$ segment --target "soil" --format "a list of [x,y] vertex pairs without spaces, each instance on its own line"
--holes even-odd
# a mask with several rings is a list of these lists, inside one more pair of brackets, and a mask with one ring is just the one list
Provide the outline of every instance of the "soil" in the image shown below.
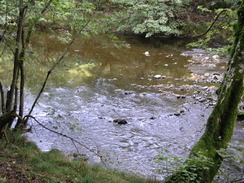
[[47,181],[41,179],[45,178],[45,175],[39,174],[35,172],[35,174],[37,175],[33,176],[33,170],[26,166],[26,165],[15,162],[16,161],[12,159],[8,159],[10,160],[4,161],[0,160],[0,182],[13,183],[29,183],[27,182],[34,183],[47,183]]

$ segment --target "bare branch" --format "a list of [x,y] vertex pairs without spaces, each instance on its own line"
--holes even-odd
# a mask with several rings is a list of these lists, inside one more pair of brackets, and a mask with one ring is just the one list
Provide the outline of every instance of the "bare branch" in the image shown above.
[[[76,39],[75,40],[75,35],[69,44],[65,49],[61,56],[60,56],[49,71],[48,71],[45,79],[41,89],[38,94],[29,112],[27,116],[29,116],[30,116],[34,108],[42,93],[43,92],[50,75],[52,72],[56,67],[63,59],[66,56],[67,52],[72,45]],[[93,15],[80,29],[78,32],[79,35],[87,26],[92,20],[94,17]],[[29,122],[28,121],[28,117],[27,117],[25,123]],[[100,5],[101,0],[99,2]]]
[[[34,119],[36,123],[37,123],[42,127],[47,130],[61,136],[71,140],[75,147],[77,151],[78,152],[79,152],[78,149],[75,144],[76,143],[88,150],[94,154],[99,157],[104,166],[106,166],[106,165],[103,159],[103,156],[99,154],[94,150],[85,145],[73,138],[69,136],[64,134],[51,129],[45,126],[34,117],[30,115],[24,117],[26,118],[28,117]],[[19,118],[21,117],[19,116],[18,116]]]

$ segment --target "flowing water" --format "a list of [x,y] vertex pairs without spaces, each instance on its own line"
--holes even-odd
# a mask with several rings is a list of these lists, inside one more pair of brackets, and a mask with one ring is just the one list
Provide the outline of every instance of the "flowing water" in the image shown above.
[[[90,38],[79,37],[73,46],[69,51],[67,56],[53,72],[46,88],[33,114],[42,124],[49,128],[74,138],[103,156],[109,166],[159,179],[163,178],[159,171],[164,165],[155,164],[155,158],[160,152],[175,155],[186,156],[191,148],[203,133],[207,119],[215,102],[214,92],[221,80],[227,59],[210,56],[207,52],[200,50],[186,50],[184,42],[175,40],[166,41],[138,39],[128,37],[121,39],[115,36],[97,36]],[[27,67],[27,76],[26,106],[30,107],[48,70],[56,58],[61,55],[62,51],[66,46],[65,39],[58,39],[59,35],[35,35],[29,50],[29,59],[26,63]],[[100,159],[93,153],[78,144],[74,145],[70,140],[44,129],[31,119],[32,133],[28,133],[28,137],[35,142],[44,151],[48,151],[53,148],[59,149],[68,154],[77,153],[85,154],[92,163],[102,163]],[[244,124],[238,121],[234,139],[241,141],[244,135]],[[123,119],[127,121],[127,125],[120,125],[114,122],[115,119]],[[0,68],[1,73],[10,69],[9,65],[5,65]],[[10,76],[1,77],[5,85]]]

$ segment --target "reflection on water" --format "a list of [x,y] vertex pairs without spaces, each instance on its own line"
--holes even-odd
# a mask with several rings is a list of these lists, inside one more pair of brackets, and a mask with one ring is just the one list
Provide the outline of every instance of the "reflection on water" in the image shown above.
[[[47,87],[33,113],[45,126],[55,129],[76,139],[100,153],[109,159],[108,164],[111,166],[153,177],[163,178],[157,171],[159,167],[154,161],[155,156],[161,151],[167,150],[174,155],[187,155],[190,149],[204,131],[206,120],[212,109],[200,101],[208,97],[212,99],[211,93],[207,95],[203,99],[193,95],[207,91],[216,88],[219,82],[206,81],[212,76],[220,76],[224,70],[223,65],[224,60],[209,61],[207,53],[200,50],[193,52],[185,52],[184,43],[178,42],[167,42],[155,40],[148,41],[137,39],[126,38],[122,39],[103,36],[89,38],[79,37],[64,60],[52,74]],[[42,81],[56,58],[60,55],[65,48],[65,44],[57,40],[57,36],[49,35],[36,35],[32,41],[29,58],[26,62],[27,70],[27,79],[26,106],[31,105],[34,95],[38,91]],[[71,141],[43,129],[30,120],[34,133],[28,134],[30,138],[37,143],[42,150],[47,151],[53,148],[57,148],[67,153],[77,152]],[[82,147],[78,147],[80,153],[87,154],[92,162],[101,163],[99,159]],[[11,58],[2,58],[0,71],[2,74],[6,70],[10,70],[10,65],[4,63]],[[199,63],[192,57],[193,53],[201,55],[206,64]],[[128,125],[114,124],[113,119],[127,119]],[[237,135],[237,139],[244,135],[241,129],[241,133]],[[7,81],[1,74],[1,78],[6,85]]]
[[[100,37],[84,38],[82,37],[78,38],[65,60],[55,72],[52,77],[52,83],[61,84],[68,81],[72,82],[73,86],[78,86],[85,82],[86,83],[95,79],[104,78],[113,79],[115,84],[122,88],[126,88],[132,84],[145,85],[152,85],[162,83],[174,82],[174,79],[179,79],[189,75],[188,69],[183,65],[187,64],[187,57],[180,55],[180,47],[172,43],[162,42],[155,45],[147,43],[142,44],[142,41],[134,40],[127,38],[126,42],[117,39],[112,41],[107,37]],[[40,52],[42,56],[38,56],[38,62],[45,66],[43,68],[37,67],[37,72],[43,71],[46,65],[50,65],[51,59],[49,58],[55,58],[65,47],[65,45],[58,42],[56,38],[52,36],[44,36],[40,35],[35,38],[37,41],[32,43],[33,49],[34,52]],[[165,79],[161,81],[152,80],[153,76],[158,74],[163,75]],[[150,56],[145,55],[145,52],[150,53]],[[32,57],[36,58],[35,53]]]

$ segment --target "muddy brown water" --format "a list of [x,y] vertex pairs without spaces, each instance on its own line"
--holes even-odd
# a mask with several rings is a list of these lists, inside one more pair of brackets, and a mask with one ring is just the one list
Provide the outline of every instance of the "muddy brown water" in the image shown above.
[[[129,37],[121,38],[110,36],[79,37],[62,62],[54,71],[42,96],[34,111],[33,115],[46,126],[74,138],[103,156],[108,166],[162,180],[166,174],[159,173],[163,166],[167,168],[166,164],[160,165],[155,162],[155,157],[162,152],[177,156],[187,156],[191,148],[203,133],[207,119],[212,110],[216,97],[214,93],[220,82],[225,68],[227,58],[218,58],[205,51],[196,49],[186,49],[183,41],[172,40],[168,41],[137,39]],[[59,35],[48,35],[35,35],[28,52],[29,56],[27,63],[27,76],[26,104],[28,109],[33,101],[49,68],[65,48],[67,39]],[[88,158],[91,162],[101,164],[101,160],[93,153],[78,145],[74,146],[71,141],[44,129],[31,120],[32,133],[28,133],[28,137],[35,142],[44,151],[48,151],[53,148],[57,148],[68,154],[79,153]],[[233,139],[243,142],[244,124],[238,121]],[[3,58],[1,62],[1,73],[11,68],[2,62],[10,58]],[[112,121],[116,119],[124,119],[129,123],[125,125],[118,125]],[[5,76],[2,80],[6,85],[9,77]]]

